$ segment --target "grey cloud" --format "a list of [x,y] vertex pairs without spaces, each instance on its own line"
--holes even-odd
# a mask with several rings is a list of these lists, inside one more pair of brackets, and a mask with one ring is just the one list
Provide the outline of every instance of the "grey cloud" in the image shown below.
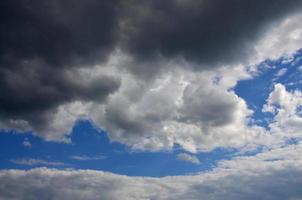
[[10,69],[0,69],[2,73],[0,92],[0,117],[8,126],[17,127],[16,124],[10,123],[10,120],[25,120],[35,131],[46,131],[44,129],[52,116],[56,111],[57,107],[65,103],[79,100],[80,101],[96,101],[100,102],[104,101],[109,94],[114,92],[120,87],[120,80],[115,77],[103,75],[93,79],[89,79],[89,77],[83,77],[81,73],[77,73],[77,69],[62,69],[54,68],[39,60],[35,60],[15,64],[18,65],[18,70]]
[[155,1],[142,1],[138,4],[133,1],[126,1],[125,5],[125,16],[123,20],[123,27],[125,31],[121,33],[123,37],[122,43],[125,49],[144,60],[152,60],[159,55],[166,57],[173,57],[182,56],[190,61],[195,61],[200,65],[208,66],[219,65],[229,63],[237,63],[246,59],[250,54],[255,53],[253,43],[258,39],[262,32],[276,20],[289,13],[301,9],[301,2],[294,0],[290,1],[274,0],[265,0],[247,1],[233,0],[229,1],[217,0],[195,1],[176,1],[172,0],[164,1],[157,0]]
[[117,90],[120,85],[120,80],[110,76],[100,76],[95,79],[87,81],[88,77],[78,72],[79,67],[89,68],[94,64],[105,61],[115,45],[116,30],[118,26],[118,19],[117,12],[119,1],[99,1],[95,0],[81,1],[68,0],[54,1],[13,0],[1,2],[0,7],[1,16],[0,23],[0,120],[3,124],[1,128],[33,129],[38,132],[43,132],[59,106],[69,102],[80,101],[93,101],[104,102],[107,96]]
[[251,45],[263,28],[271,22],[283,16],[300,8],[302,2],[295,0],[285,2],[281,0],[276,1],[270,0],[262,1],[258,0],[245,2],[239,0],[225,1],[221,0],[191,1],[174,0],[162,1],[137,1],[133,0],[121,1],[117,0],[109,1],[99,1],[93,0],[83,1],[67,0],[46,2],[29,0],[25,1],[13,0],[8,2],[1,2],[1,40],[0,52],[1,64],[11,68],[14,60],[29,60],[40,58],[53,66],[60,67],[64,65],[72,66],[80,64],[94,63],[105,59],[117,46],[138,57],[145,57],[154,58],[154,54],[158,53],[165,57],[181,55],[189,59],[197,60],[203,63],[216,63],[241,60],[239,58],[250,53]]
[[81,74],[75,74],[71,77],[66,76],[68,71],[69,70],[55,69],[46,65],[38,61],[31,61],[33,62],[22,63],[18,63],[18,71],[10,70],[2,70],[3,75],[2,86],[0,89],[0,99],[1,105],[0,109],[1,113],[14,114],[21,114],[29,111],[42,110],[53,107],[63,102],[80,99],[87,100],[102,100],[110,93],[115,91],[119,86],[119,80],[114,77],[102,76],[85,84],[81,79]]
[[70,0],[56,1],[37,1],[29,0],[25,1],[15,0],[9,1],[1,2],[1,35],[0,39],[1,43],[0,50],[1,56],[1,64],[9,63],[13,60],[30,60],[34,58],[40,58],[56,67],[60,67],[64,64],[73,65],[93,61],[93,58],[98,60],[108,54],[114,45],[115,35],[115,30],[118,24],[117,13],[118,1],[99,1],[95,0],[81,1]]
[[113,122],[115,126],[119,129],[129,131],[132,133],[143,133],[146,127],[145,126],[144,121],[139,119],[140,117],[131,112],[129,108],[130,105],[124,102],[115,102],[111,104],[109,104],[106,108],[106,118],[109,122]]
[[210,126],[220,126],[234,122],[235,116],[235,110],[238,105],[235,97],[230,94],[220,90],[218,87],[216,88],[209,89],[203,86],[197,86],[193,84],[188,86],[185,90],[183,95],[184,97],[184,105],[182,109],[182,120],[183,120],[189,123],[202,123],[206,124]]
[[277,199],[300,199],[302,195],[302,192],[298,190],[302,183],[300,179],[294,176],[299,176],[301,170],[289,168],[290,169],[278,170],[274,170],[267,172],[262,176],[244,174],[238,175],[231,175],[224,178],[218,181],[216,180],[194,185],[187,191],[185,195],[181,195],[180,198],[193,199],[198,199],[202,198],[207,199],[223,200],[228,199],[241,199],[245,200],[262,199]]

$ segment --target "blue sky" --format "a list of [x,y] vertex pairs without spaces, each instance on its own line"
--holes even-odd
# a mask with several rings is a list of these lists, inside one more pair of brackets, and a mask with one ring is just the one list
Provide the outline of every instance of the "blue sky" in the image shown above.
[[[125,146],[117,142],[110,142],[105,132],[101,132],[92,126],[89,121],[79,121],[74,127],[72,132],[71,139],[72,142],[68,144],[64,143],[48,142],[30,133],[21,134],[8,132],[9,133],[2,132],[0,136],[1,138],[1,169],[27,169],[44,166],[48,166],[60,169],[64,168],[87,169],[101,170],[133,176],[152,176],[156,177],[172,175],[181,175],[200,172],[200,171],[212,169],[220,159],[229,159],[234,150],[228,150],[218,149],[212,152],[198,154],[197,157],[203,162],[197,165],[189,162],[185,162],[177,159],[177,154],[185,151],[175,146],[174,151],[148,152],[141,152],[133,151]],[[27,160],[32,158],[52,162],[61,162],[57,165],[38,164],[16,164],[11,160]],[[79,160],[73,158],[74,156],[83,157],[87,157],[87,159]],[[31,146],[25,146],[23,141],[28,141]]]
[[[261,126],[267,127],[269,121],[263,120],[266,118],[270,119],[273,114],[262,112],[262,107],[276,83],[281,83],[285,85],[288,90],[300,90],[302,85],[301,80],[301,68],[302,63],[301,56],[301,50],[299,50],[294,53],[290,59],[282,57],[278,59],[274,60],[266,60],[260,63],[258,66],[259,69],[256,76],[249,80],[245,80],[239,81],[234,89],[237,95],[241,97],[245,100],[247,104],[254,112],[252,117],[255,121],[255,123],[260,123]],[[283,71],[283,73],[278,75],[279,71]]]

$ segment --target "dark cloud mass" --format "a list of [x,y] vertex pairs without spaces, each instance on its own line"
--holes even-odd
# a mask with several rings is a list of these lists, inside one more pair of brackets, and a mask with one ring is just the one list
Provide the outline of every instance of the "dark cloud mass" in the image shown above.
[[28,59],[41,58],[51,65],[58,66],[64,64],[68,65],[72,64],[87,63],[96,57],[100,59],[110,51],[114,44],[117,21],[117,17],[116,10],[118,5],[116,0],[110,1],[99,1],[95,0],[81,1],[69,0],[41,1],[27,0],[25,1],[17,0],[5,1],[1,2],[1,44],[0,48],[1,56],[1,63],[9,62],[12,59]]
[[118,89],[120,84],[119,80],[116,78],[104,75],[94,80],[90,80],[85,83],[81,80],[76,80],[80,75],[76,73],[69,75],[65,69],[61,69],[49,66],[46,63],[35,60],[33,61],[29,61],[16,63],[18,70],[3,69],[0,91],[0,118],[19,119],[25,119],[37,128],[43,130],[43,126],[47,123],[49,115],[45,116],[47,112],[65,102],[80,100],[95,101],[102,101],[111,93]]
[[[14,0],[0,2],[0,28],[1,32],[0,39],[0,117],[3,121],[13,119],[24,119],[36,128],[44,126],[48,119],[49,111],[62,103],[77,100],[104,100],[107,95],[118,89],[120,83],[116,78],[105,76],[99,77],[99,80],[94,80],[87,83],[82,83],[81,74],[76,74],[76,66],[88,66],[105,59],[114,46],[117,24],[117,1],[99,1],[95,0],[81,1],[68,0],[42,1],[27,0],[25,1]],[[73,78],[67,75],[73,72]]]
[[165,1],[140,1],[140,4],[134,4],[135,1],[127,1],[126,6],[130,7],[125,20],[125,25],[126,33],[124,36],[126,49],[143,59],[150,59],[150,56],[163,55],[167,57],[182,56],[191,61],[196,61],[200,64],[211,65],[220,64],[224,64],[241,61],[250,54],[253,53],[253,42],[257,39],[259,35],[272,21],[282,17],[290,11],[301,7],[301,1],[264,0],[250,0],[246,1],[236,0],[227,1],[221,0],[190,1],[180,0],[169,0]]
[[139,1],[129,0],[125,1],[115,0],[106,1],[94,0],[54,0],[50,1],[18,0],[0,2],[0,121],[4,122],[12,120],[25,120],[35,127],[42,127],[57,107],[67,102],[80,101],[94,101],[103,102],[107,96],[118,90],[120,83],[119,78],[104,75],[92,80],[86,81],[84,75],[78,72],[79,67],[89,67],[102,62],[106,62],[109,55],[117,49],[133,58],[136,71],[140,75],[150,74],[156,66],[148,63],[159,55],[167,59],[182,56],[187,60],[197,62],[198,66],[235,62],[243,60],[253,49],[252,42],[256,40],[261,31],[275,20],[301,7],[302,1],[265,0],[246,1],[234,0],[229,1],[219,0],[187,1],[181,0],[151,1],[143,0]]

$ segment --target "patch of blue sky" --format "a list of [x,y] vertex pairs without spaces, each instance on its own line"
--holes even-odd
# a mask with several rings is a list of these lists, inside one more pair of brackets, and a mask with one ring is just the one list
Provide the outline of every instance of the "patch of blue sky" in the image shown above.
[[290,57],[284,57],[274,60],[267,60],[263,62],[258,65],[258,72],[254,78],[246,80],[239,81],[234,89],[235,93],[239,96],[245,100],[249,108],[254,111],[252,118],[252,122],[258,125],[268,128],[268,125],[274,115],[271,113],[262,112],[262,108],[265,103],[270,93],[273,89],[274,84],[280,83],[286,86],[287,90],[291,91],[302,88],[302,49],[300,49]]
[[[149,152],[138,152],[132,151],[127,147],[119,143],[110,141],[106,133],[96,129],[91,125],[89,121],[79,121],[73,129],[71,137],[72,142],[68,144],[64,143],[49,142],[42,139],[29,133],[19,134],[11,132],[7,133],[3,132],[0,133],[0,169],[28,169],[36,167],[47,166],[47,162],[51,163],[48,167],[63,169],[61,168],[89,169],[100,170],[132,176],[146,176],[157,177],[190,174],[210,170],[214,168],[219,160],[231,159],[234,149],[217,149],[211,152],[200,153],[196,155],[200,161],[199,165],[188,162],[177,160],[177,154],[184,153],[182,149],[176,146],[173,151]],[[24,164],[13,161],[24,160],[32,161],[34,158],[40,162],[29,164]],[[65,163],[62,166],[60,163]],[[57,163],[61,165],[54,165]]]

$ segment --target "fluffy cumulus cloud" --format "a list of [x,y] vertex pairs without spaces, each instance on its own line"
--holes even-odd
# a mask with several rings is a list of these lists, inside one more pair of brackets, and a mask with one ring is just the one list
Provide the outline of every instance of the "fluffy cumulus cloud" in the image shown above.
[[267,199],[282,200],[286,199],[297,200],[302,198],[301,186],[302,184],[302,162],[301,158],[302,148],[302,144],[296,144],[282,148],[274,149],[252,156],[241,156],[229,161],[222,161],[216,169],[212,171],[194,175],[157,178],[137,177],[133,177],[118,175],[100,171],[86,170],[59,170],[44,168],[39,168],[26,171],[22,170],[2,170],[0,173],[0,199],[12,200],[17,199],[76,199],[119,199],[122,197],[127,200],[138,199],[202,199],[222,199],[226,200],[237,199]]
[[[238,130],[245,127],[245,119],[250,113],[244,102],[232,92],[228,92],[212,81],[214,77],[213,72],[193,73],[179,68],[160,75],[147,84],[144,80],[138,80],[134,78],[132,74],[122,76],[122,85],[119,91],[111,96],[104,108],[104,120],[92,120],[95,122],[103,122],[103,126],[100,123],[100,127],[105,127],[112,138],[129,144],[138,149],[146,149],[154,150],[164,148],[170,148],[176,143],[193,152],[198,148],[203,149],[212,148],[214,140],[219,138],[219,129],[227,128],[234,129],[234,126],[238,125]],[[236,139],[237,134],[231,130],[229,131],[230,143],[235,142],[230,139]],[[209,146],[201,146],[197,147],[194,142],[204,145],[208,139]],[[176,63],[171,63],[176,67]],[[217,134],[213,133],[217,129]]]
[[48,140],[63,141],[68,142],[70,133],[75,122],[80,119],[88,119],[96,126],[107,131],[111,140],[122,142],[138,150],[155,150],[171,149],[176,143],[189,152],[208,151],[218,147],[241,147],[275,140],[261,127],[251,124],[249,119],[253,111],[248,108],[245,101],[236,95],[232,89],[239,80],[250,78],[256,69],[253,65],[264,59],[289,53],[301,47],[300,14],[301,2],[293,0],[289,1],[258,1],[246,2],[235,0],[228,2],[220,0],[210,1],[121,1],[117,0],[106,2],[93,0],[83,1],[68,0],[44,2],[14,0],[1,3],[0,68],[0,129],[13,129],[19,131],[31,131]]
[[287,91],[285,86],[279,83],[274,85],[274,90],[270,94],[268,98],[266,103],[263,108],[263,111],[269,112],[274,114],[273,122],[270,125],[271,131],[274,133],[280,133],[285,137],[292,138],[296,137],[299,138],[301,137],[302,119],[301,111],[302,101],[302,95],[301,91],[297,90],[291,91]]

